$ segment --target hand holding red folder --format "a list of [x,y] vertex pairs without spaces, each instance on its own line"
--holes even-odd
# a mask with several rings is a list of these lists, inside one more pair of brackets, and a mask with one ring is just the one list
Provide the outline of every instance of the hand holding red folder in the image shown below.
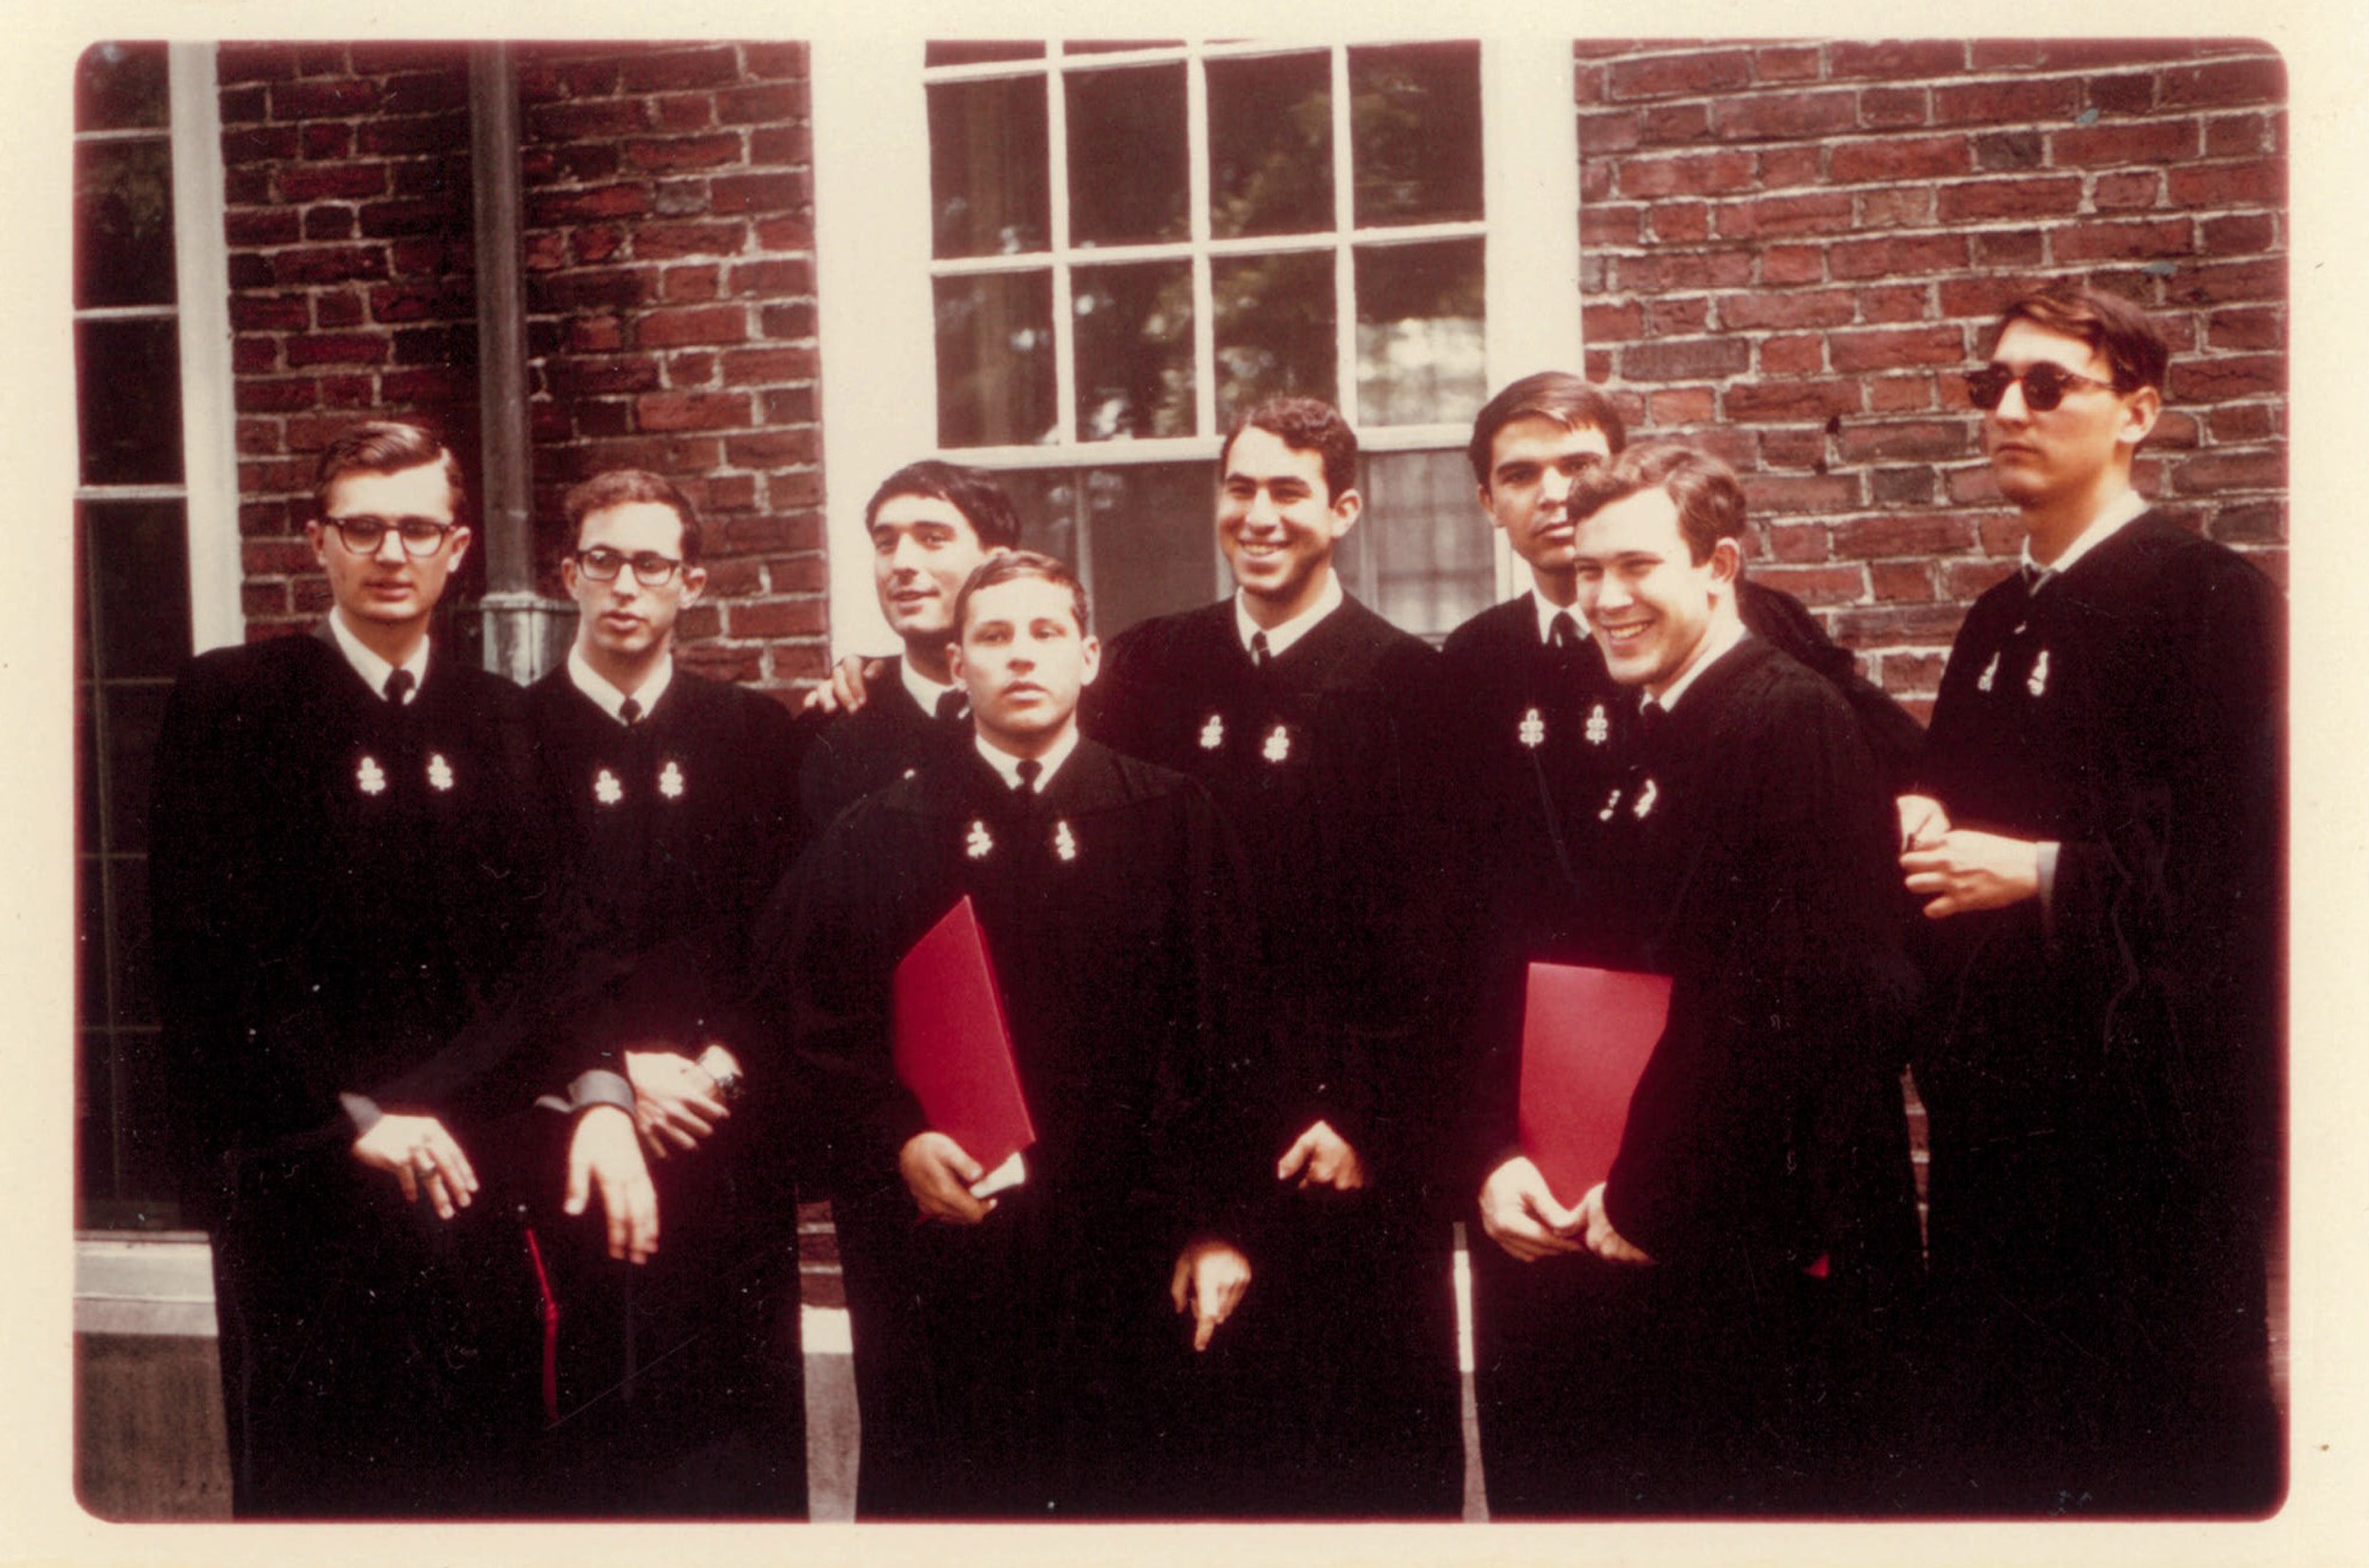
[[914,1094],[931,1129],[946,1134],[990,1173],[989,1181],[1037,1139],[1019,1083],[1009,1032],[981,928],[966,895],[900,960],[892,981],[892,1060],[898,1077]]
[[1618,1154],[1633,1091],[1666,1023],[1672,982],[1668,977],[1533,962],[1529,968],[1521,1073],[1518,1123],[1520,1146],[1542,1173],[1558,1202],[1571,1208],[1608,1175]]

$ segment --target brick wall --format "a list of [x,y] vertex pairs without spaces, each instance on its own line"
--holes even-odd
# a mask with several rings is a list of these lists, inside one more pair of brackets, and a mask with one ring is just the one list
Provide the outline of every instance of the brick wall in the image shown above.
[[[556,592],[560,493],[601,467],[642,465],[684,483],[706,522],[713,601],[689,612],[683,626],[685,661],[729,678],[779,687],[824,669],[825,582],[821,526],[809,143],[803,45],[546,45],[517,50],[537,541],[546,591]],[[337,427],[369,412],[421,419],[444,432],[476,482],[478,431],[475,292],[466,56],[455,45],[225,45],[220,56],[249,636],[302,627],[328,601],[301,537],[314,457]],[[456,586],[464,595],[481,588],[481,559]]]
[[2074,274],[2145,302],[2170,328],[2175,350],[2167,411],[2137,465],[2140,488],[2283,579],[2285,565],[2287,270],[2285,70],[2267,45],[2233,42],[2027,41],[1740,44],[1583,42],[1578,46],[1583,305],[1590,374],[1618,389],[1641,433],[1686,434],[1717,449],[1745,475],[1759,531],[1757,573],[1802,598],[1914,709],[1926,708],[1964,604],[2005,569],[2020,539],[1980,458],[1977,422],[1952,371],[1976,360],[1998,305],[2027,284]]

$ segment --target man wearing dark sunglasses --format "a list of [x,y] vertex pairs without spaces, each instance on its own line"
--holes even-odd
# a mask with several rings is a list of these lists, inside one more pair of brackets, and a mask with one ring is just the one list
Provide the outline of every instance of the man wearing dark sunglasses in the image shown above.
[[[151,877],[174,1129],[187,1202],[211,1232],[234,1512],[244,1518],[481,1514],[509,1509],[534,1408],[535,1346],[512,1331],[532,1321],[533,1283],[508,1194],[532,1087],[503,1031],[485,1027],[533,929],[545,881],[519,692],[429,638],[431,613],[470,543],[459,464],[432,435],[411,424],[370,422],[340,432],[321,453],[308,541],[335,601],[317,634],[205,653],[173,691],[157,753]],[[623,1110],[593,1107],[575,1124],[578,1147],[640,1163]]]
[[1926,914],[1927,1011],[1913,1064],[1931,1128],[1929,1257],[1936,1292],[1936,1504],[1952,1511],[2254,1514],[2273,1506],[2280,1488],[2280,1434],[2268,1375],[2264,1245],[2279,1178],[2281,838],[2283,789],[2280,596],[2247,562],[2148,505],[2132,487],[2133,458],[2161,415],[2168,351],[2158,326],[2126,299],[2063,286],[2016,299],[2002,313],[1989,364],[1965,378],[1996,481],[2027,531],[2022,564],[1971,607],[1946,664],[1916,790],[1900,801],[1905,882]]
[[785,707],[759,693],[678,668],[672,647],[679,621],[707,588],[702,529],[691,498],[662,475],[622,468],[574,486],[562,503],[571,541],[561,582],[581,611],[570,657],[527,693],[547,816],[561,835],[570,888],[558,904],[547,1005],[570,1072],[626,1083],[657,1186],[656,1215],[629,1214],[624,1249],[590,1224],[573,1228],[548,1257],[565,1310],[557,1361],[559,1422],[542,1447],[543,1506],[587,1516],[805,1516],[804,1399],[797,1343],[796,1149],[778,1086],[733,1005],[746,990],[748,934],[802,842],[797,786],[806,735]]

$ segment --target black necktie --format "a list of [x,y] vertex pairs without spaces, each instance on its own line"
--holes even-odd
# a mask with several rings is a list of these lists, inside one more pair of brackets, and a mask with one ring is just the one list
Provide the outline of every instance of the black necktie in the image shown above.
[[935,719],[949,726],[962,724],[967,716],[967,695],[960,689],[947,691],[937,698],[934,708]]
[[1270,645],[1266,633],[1262,630],[1254,632],[1250,641],[1250,652],[1255,666],[1264,669],[1271,660]]
[[1658,751],[1665,737],[1669,721],[1669,711],[1656,701],[1647,700],[1640,705],[1635,735],[1635,750],[1640,764],[1648,765],[1656,760]]
[[384,690],[386,700],[397,706],[403,706],[416,684],[415,677],[408,669],[397,668],[388,677]]
[[1037,783],[1043,770],[1041,761],[1032,758],[1019,760],[1016,769],[1019,782],[1014,792],[1025,799],[1034,799]]
[[642,709],[636,698],[628,696],[622,703],[619,710],[619,718],[624,725],[629,729],[637,725],[642,715]]
[[1575,619],[1567,610],[1558,610],[1552,618],[1550,623],[1549,640],[1554,647],[1566,652],[1576,647],[1580,640]]

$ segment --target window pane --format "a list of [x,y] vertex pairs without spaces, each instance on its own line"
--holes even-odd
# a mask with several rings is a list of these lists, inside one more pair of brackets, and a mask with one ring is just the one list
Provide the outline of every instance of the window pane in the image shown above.
[[930,66],[955,65],[1041,59],[1045,53],[1044,44],[1037,42],[975,42],[944,41],[928,43],[925,47],[925,64]]
[[163,44],[107,42],[91,45],[77,63],[75,88],[75,129],[79,132],[163,127],[168,124],[168,80],[166,49]]
[[1323,52],[1257,59],[1212,61],[1207,66],[1211,219],[1212,233],[1219,238],[1327,230],[1334,225],[1329,59]]
[[1178,64],[1076,74],[1067,77],[1067,135],[1071,204],[1071,244],[1081,246],[1180,240],[1188,237],[1188,167],[1185,115],[1185,67]]
[[1088,575],[1097,629],[1106,638],[1147,618],[1198,605],[1217,596],[1217,553],[1214,541],[1213,464],[1203,462],[1100,468],[1087,471],[1084,481],[1089,529]]
[[134,683],[101,689],[107,758],[106,847],[112,854],[145,853],[148,846],[154,755],[159,736],[169,683]]
[[1091,440],[1191,435],[1194,427],[1194,377],[1190,262],[1181,261],[1142,265],[1078,267],[1073,279],[1077,363],[1079,438]]
[[939,443],[950,447],[994,444],[1036,444],[1054,435],[1056,387],[1053,349],[1051,276],[1046,272],[937,279],[934,284]]
[[154,959],[151,931],[147,856],[121,856],[111,858],[108,870],[118,955],[116,976],[118,985],[113,1002],[112,1021],[118,1025],[154,1026],[158,1022],[154,983]]
[[172,676],[189,657],[191,641],[187,578],[187,545],[183,502],[177,501],[85,503],[81,509],[85,524],[84,556],[95,591],[96,623],[91,632],[98,671],[106,678]]
[[1017,79],[932,84],[928,90],[933,213],[933,255],[942,258],[1009,254],[1043,250],[1049,245],[1049,144],[1044,80],[1034,74]]
[[108,1021],[108,972],[101,859],[95,852],[78,856],[76,894],[78,1001],[82,1022],[95,1026]]
[[1076,525],[1076,475],[1069,469],[1001,471],[996,477],[1012,499],[1020,523],[1020,548],[1047,554],[1076,567],[1078,563]]
[[1213,262],[1218,417],[1222,427],[1266,397],[1292,392],[1336,402],[1333,256],[1329,251],[1219,259]]
[[1358,411],[1362,424],[1401,424],[1468,419],[1478,410],[1486,396],[1484,243],[1478,238],[1435,243],[1360,247],[1354,256],[1358,312]]
[[1349,54],[1355,221],[1359,226],[1476,219],[1482,215],[1481,117],[1478,45],[1468,43],[1351,49]]
[[85,142],[76,145],[75,207],[75,302],[78,308],[173,303],[175,293],[171,152],[166,140],[132,141]]
[[1337,559],[1344,580],[1377,611],[1402,628],[1435,640],[1492,604],[1495,583],[1492,532],[1474,502],[1471,473],[1461,451],[1371,454],[1366,458],[1363,491],[1366,504],[1359,524],[1345,537]]
[[180,381],[176,325],[170,319],[83,321],[77,324],[81,470],[84,483],[175,483],[182,478]]
[[77,842],[84,852],[96,854],[103,848],[99,835],[100,802],[94,688],[79,680],[74,687],[74,715],[76,745]]

